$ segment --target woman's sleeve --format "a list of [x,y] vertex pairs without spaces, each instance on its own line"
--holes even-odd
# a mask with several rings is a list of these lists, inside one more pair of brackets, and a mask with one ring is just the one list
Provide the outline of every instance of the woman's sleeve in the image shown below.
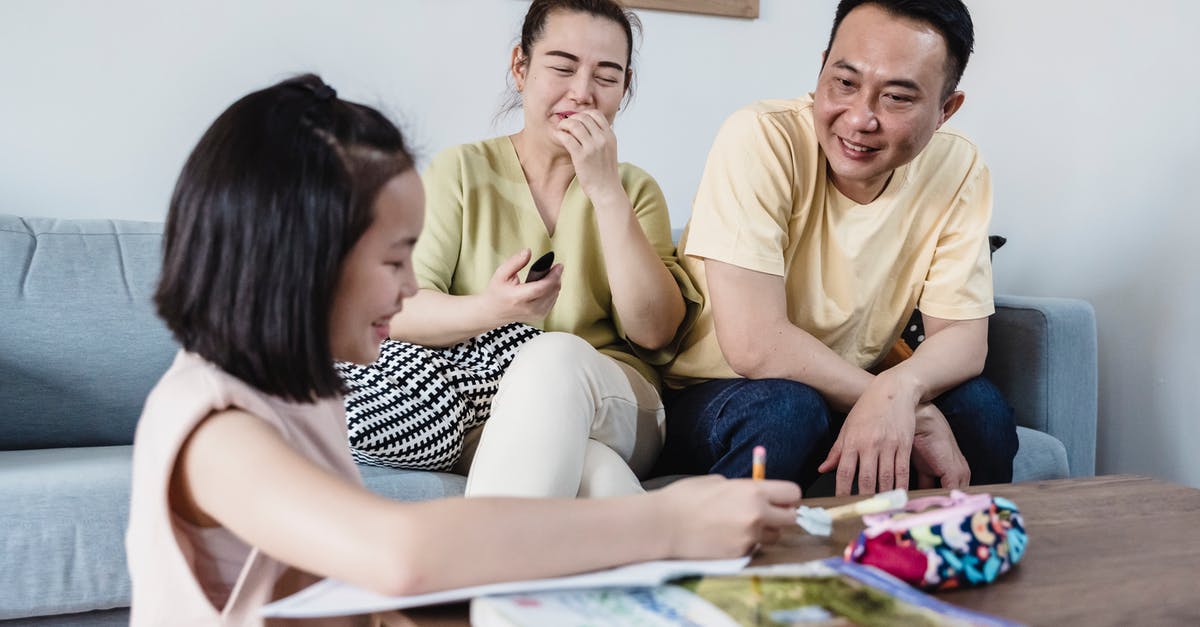
[[463,239],[463,212],[464,204],[463,165],[457,149],[449,149],[438,154],[431,162],[422,177],[426,198],[424,226],[413,254],[414,271],[420,288],[430,289],[449,294],[457,266]]
[[649,242],[662,262],[674,279],[685,304],[685,315],[671,342],[659,350],[649,350],[629,341],[618,314],[614,308],[613,319],[616,331],[629,345],[640,359],[651,365],[665,365],[673,359],[678,351],[681,340],[694,323],[700,312],[703,298],[677,259],[675,243],[672,236],[670,217],[665,197],[657,182],[647,173],[633,166],[624,166],[623,184],[630,198],[637,219]]

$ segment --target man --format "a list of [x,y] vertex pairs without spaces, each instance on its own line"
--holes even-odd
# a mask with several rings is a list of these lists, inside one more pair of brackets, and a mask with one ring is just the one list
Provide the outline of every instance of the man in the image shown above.
[[[705,306],[667,373],[668,436],[660,471],[748,476],[753,446],[763,443],[769,451],[768,475],[808,484],[821,472],[836,470],[836,493],[849,494],[856,481],[860,493],[908,486],[911,476],[921,488],[1010,481],[1017,440],[1012,411],[991,384],[980,377],[987,349],[987,317],[994,312],[987,229],[991,211],[990,176],[973,142],[941,126],[963,105],[964,94],[956,88],[973,45],[973,24],[960,0],[844,0],[839,4],[815,92],[801,99],[761,101],[732,114],[715,138],[680,249],[687,269],[706,296]],[[880,365],[915,306],[922,314],[926,338],[911,357],[886,370]]]

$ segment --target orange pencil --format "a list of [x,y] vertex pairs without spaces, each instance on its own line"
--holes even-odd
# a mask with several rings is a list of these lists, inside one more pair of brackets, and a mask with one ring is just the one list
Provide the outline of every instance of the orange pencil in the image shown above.
[[[757,481],[765,479],[766,451],[764,446],[758,445],[753,449],[752,456],[752,479]],[[755,606],[755,626],[763,624],[762,617],[763,594],[760,580],[758,575],[752,575],[751,580],[751,589],[753,594]]]

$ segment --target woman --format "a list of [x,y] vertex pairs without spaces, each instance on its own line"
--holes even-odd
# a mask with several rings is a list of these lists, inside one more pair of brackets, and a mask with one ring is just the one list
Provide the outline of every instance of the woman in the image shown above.
[[[436,156],[425,175],[430,210],[426,233],[413,257],[421,289],[391,326],[392,338],[429,346],[448,346],[509,323],[527,323],[551,332],[531,339],[513,359],[501,381],[486,424],[469,432],[461,468],[470,460],[467,495],[602,496],[641,491],[638,475],[649,471],[663,442],[663,412],[654,365],[669,360],[677,332],[696,296],[674,258],[666,201],[655,181],[641,169],[617,162],[617,145],[611,124],[632,83],[632,48],[636,17],[610,0],[534,0],[526,15],[519,44],[512,50],[510,70],[522,103],[525,127],[516,134],[452,148]],[[559,261],[543,279],[523,283],[520,272],[534,252],[553,251]]]

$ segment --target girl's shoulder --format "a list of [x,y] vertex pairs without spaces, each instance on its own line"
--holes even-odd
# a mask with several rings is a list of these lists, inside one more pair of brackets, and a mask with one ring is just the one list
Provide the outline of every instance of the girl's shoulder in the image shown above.
[[274,418],[276,414],[267,395],[249,385],[196,354],[181,350],[170,367],[148,395],[138,429],[140,435],[151,438],[150,433],[173,439],[192,430],[198,422],[213,412],[231,408],[238,408],[262,418]]

